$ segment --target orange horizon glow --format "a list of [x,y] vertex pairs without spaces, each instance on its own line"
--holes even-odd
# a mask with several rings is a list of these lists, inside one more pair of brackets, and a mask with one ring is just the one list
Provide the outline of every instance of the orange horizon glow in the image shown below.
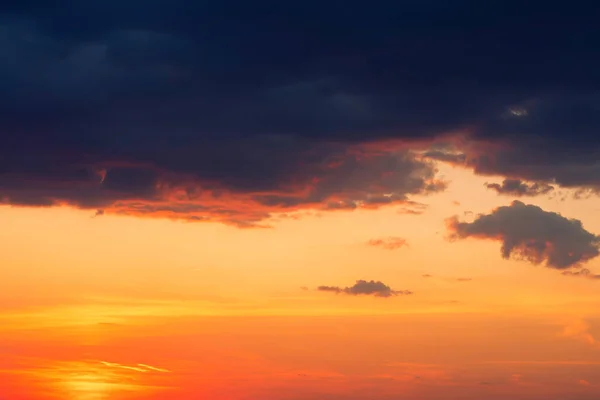
[[[0,289],[0,342],[4,350],[0,366],[1,396],[11,400],[215,399],[387,399],[406,398],[437,400],[442,393],[461,398],[501,400],[508,398],[547,399],[550,394],[592,396],[600,393],[600,296],[597,281],[565,276],[558,271],[517,260],[502,260],[498,241],[448,241],[444,220],[455,215],[462,221],[511,202],[481,189],[485,180],[459,168],[443,167],[440,173],[453,183],[446,191],[420,200],[429,205],[418,215],[402,213],[395,207],[347,212],[312,214],[276,222],[273,229],[242,229],[210,223],[188,223],[110,215],[93,218],[88,211],[65,208],[36,209],[1,207],[3,251]],[[594,200],[579,200],[576,208],[567,201],[539,198],[531,202],[583,221],[590,232],[600,232],[600,221]],[[414,294],[384,298],[317,291],[317,286],[350,287],[359,279],[381,281],[395,290],[408,290]],[[600,273],[600,265],[594,258],[585,267]]]

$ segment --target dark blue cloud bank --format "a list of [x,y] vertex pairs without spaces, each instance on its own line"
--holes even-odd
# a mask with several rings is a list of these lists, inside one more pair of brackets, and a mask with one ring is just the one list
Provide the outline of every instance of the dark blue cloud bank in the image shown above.
[[349,209],[407,202],[411,196],[444,190],[445,183],[436,178],[435,159],[459,163],[478,173],[548,185],[595,190],[600,186],[600,52],[600,30],[597,26],[598,6],[546,2],[416,1],[287,1],[79,0],[19,0],[0,3],[0,199],[8,204],[34,206],[66,205],[136,215],[155,215],[192,220],[215,220],[242,226],[255,225],[276,213],[307,208]]

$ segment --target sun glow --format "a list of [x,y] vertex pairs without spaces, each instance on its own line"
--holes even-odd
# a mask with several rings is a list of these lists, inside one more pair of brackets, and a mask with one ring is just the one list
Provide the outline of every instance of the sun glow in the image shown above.
[[89,361],[85,362],[70,362],[57,365],[49,371],[45,371],[40,378],[45,381],[50,381],[54,392],[61,393],[62,398],[73,400],[97,400],[138,398],[151,395],[169,387],[154,385],[156,375],[168,372],[168,370],[157,367],[147,366],[142,364],[135,367],[121,364],[102,361]]
[[111,394],[120,391],[131,391],[137,389],[131,385],[108,381],[106,376],[95,373],[82,373],[80,374],[75,374],[60,385],[73,400],[77,399],[86,400],[101,400],[108,399]]

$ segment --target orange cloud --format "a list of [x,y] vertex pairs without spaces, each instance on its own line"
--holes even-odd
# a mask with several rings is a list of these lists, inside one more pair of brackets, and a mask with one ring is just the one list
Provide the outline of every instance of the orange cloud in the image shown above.
[[561,334],[562,337],[574,339],[589,345],[590,346],[595,348],[600,349],[600,342],[595,336],[590,333],[590,327],[588,323],[583,320],[578,319],[565,326]]

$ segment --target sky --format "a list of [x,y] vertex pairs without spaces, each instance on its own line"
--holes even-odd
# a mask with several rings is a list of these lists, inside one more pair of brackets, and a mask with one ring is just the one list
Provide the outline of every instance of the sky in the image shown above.
[[490,3],[468,0],[282,2],[270,0],[209,2],[185,0],[19,0],[0,3],[0,241],[0,400],[471,400],[596,400],[600,395],[600,193],[600,33],[594,4],[507,1]]

